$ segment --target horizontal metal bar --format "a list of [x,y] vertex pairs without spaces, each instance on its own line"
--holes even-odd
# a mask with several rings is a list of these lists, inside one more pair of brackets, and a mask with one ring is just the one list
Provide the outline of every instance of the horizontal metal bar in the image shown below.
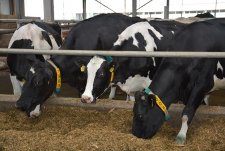
[[0,29],[0,34],[6,34],[15,33],[13,32],[17,29]]
[[[133,107],[134,102],[130,101],[129,102],[121,100],[115,100],[111,101],[99,99],[97,103],[95,104],[89,104],[81,103],[80,98],[60,97],[50,97],[45,103],[44,105],[55,105],[72,106],[85,108],[92,109],[100,110],[121,109],[132,109]],[[215,116],[220,115],[224,116],[225,114],[225,107],[219,106],[200,106],[197,111],[196,114],[201,115],[206,115]],[[18,96],[10,95],[0,94],[0,111],[7,111],[7,110],[15,108],[15,104],[19,97]],[[177,114],[178,113],[182,112],[184,105],[180,104],[172,104],[169,109],[170,114],[172,112]],[[178,116],[173,116],[176,117]]]
[[0,23],[16,23],[18,19],[0,19]]
[[75,24],[73,22],[72,24],[68,24],[60,25],[61,28],[69,28],[74,26]]
[[163,57],[190,58],[225,58],[225,52],[168,52],[158,51],[153,52],[147,51],[149,52],[143,51],[119,51],[93,50],[43,50],[23,49],[14,49],[0,48],[0,55],[1,53],[8,54],[6,53],[13,54],[39,54],[54,55],[52,54],[59,55],[66,55],[85,56],[92,56],[97,55],[108,56],[112,56],[131,57]]
[[54,20],[55,22],[62,23],[77,23],[81,21],[82,20]]
[[[19,23],[24,22],[39,21],[44,21],[42,20],[41,19],[37,17],[37,19],[35,16],[34,18],[22,19],[0,19],[0,23],[17,23],[18,22]],[[64,23],[77,23],[80,21],[78,20],[55,20],[55,22]]]

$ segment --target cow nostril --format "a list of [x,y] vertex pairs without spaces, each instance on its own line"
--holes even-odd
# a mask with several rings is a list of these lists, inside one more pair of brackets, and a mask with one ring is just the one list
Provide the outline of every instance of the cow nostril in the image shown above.
[[84,103],[90,103],[91,99],[91,97],[85,96],[81,98],[81,102]]
[[86,102],[84,98],[81,98],[81,102],[83,103],[87,103]]

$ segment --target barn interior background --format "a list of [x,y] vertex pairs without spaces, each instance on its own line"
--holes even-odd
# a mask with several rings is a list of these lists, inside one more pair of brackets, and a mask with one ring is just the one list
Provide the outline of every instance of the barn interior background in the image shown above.
[[[204,110],[201,116],[197,116],[192,129],[190,131],[191,136],[186,147],[180,148],[172,144],[175,141],[170,138],[175,136],[179,128],[178,122],[173,122],[178,119],[172,119],[171,124],[165,124],[162,131],[152,140],[145,140],[136,138],[131,135],[132,111],[122,110],[117,111],[113,109],[104,113],[95,111],[91,111],[80,108],[66,108],[53,106],[43,110],[44,114],[40,119],[33,120],[28,119],[23,113],[13,110],[9,110],[0,115],[0,150],[110,150],[148,150],[199,150],[203,149],[207,150],[225,150],[224,146],[225,142],[224,135],[224,120],[214,114],[224,115],[224,109],[216,108],[212,108]],[[130,0],[0,0],[0,48],[7,48],[11,37],[13,33],[20,23],[26,21],[26,22],[35,20],[49,22],[55,22],[59,23],[62,29],[61,37],[65,38],[70,28],[78,22],[102,13],[114,13],[112,12],[122,13],[131,16],[137,16],[148,19],[155,18],[170,19],[192,17],[198,14],[208,12],[217,17],[225,17],[225,0]],[[0,95],[5,94],[13,94],[11,83],[9,77],[9,71],[6,62],[6,54],[0,54]],[[74,100],[70,100],[70,97],[78,97],[73,88],[64,83],[61,96],[65,97],[64,99],[52,100],[53,104],[57,104],[66,105],[73,104]],[[225,91],[216,91],[210,97],[210,105],[225,106],[224,96]],[[131,109],[132,105],[124,101],[122,103],[123,107]],[[118,98],[123,100],[127,97],[122,93]],[[107,108],[106,104],[99,103],[101,108]],[[0,106],[0,111],[7,107],[7,103],[6,106]],[[5,100],[11,102],[12,97]],[[177,107],[172,109],[177,113]],[[214,116],[215,121],[210,118]],[[205,118],[198,118],[204,115]],[[10,109],[14,108],[11,105]],[[200,127],[198,123],[202,124]],[[209,113],[211,114],[208,118]]]

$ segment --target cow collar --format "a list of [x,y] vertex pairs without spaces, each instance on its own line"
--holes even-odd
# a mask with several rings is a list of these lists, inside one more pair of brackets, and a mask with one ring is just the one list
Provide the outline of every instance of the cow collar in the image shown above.
[[49,59],[47,61],[55,68],[57,80],[56,78],[56,86],[55,93],[58,94],[61,92],[61,73],[59,68]]
[[163,111],[165,115],[165,119],[167,122],[170,118],[170,115],[169,114],[166,106],[163,102],[159,97],[158,95],[154,94],[153,93],[149,88],[145,88],[144,91],[145,93],[149,95],[150,94],[155,96],[155,102],[162,111]]

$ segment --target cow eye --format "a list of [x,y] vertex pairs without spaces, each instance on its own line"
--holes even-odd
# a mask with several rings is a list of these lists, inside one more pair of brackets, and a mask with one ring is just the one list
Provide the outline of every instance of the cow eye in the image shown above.
[[103,72],[99,74],[98,75],[99,79],[100,78],[104,77],[104,73]]
[[142,102],[144,106],[147,106],[148,104],[148,102],[146,100]]
[[41,86],[43,82],[40,80],[34,80],[34,86]]

